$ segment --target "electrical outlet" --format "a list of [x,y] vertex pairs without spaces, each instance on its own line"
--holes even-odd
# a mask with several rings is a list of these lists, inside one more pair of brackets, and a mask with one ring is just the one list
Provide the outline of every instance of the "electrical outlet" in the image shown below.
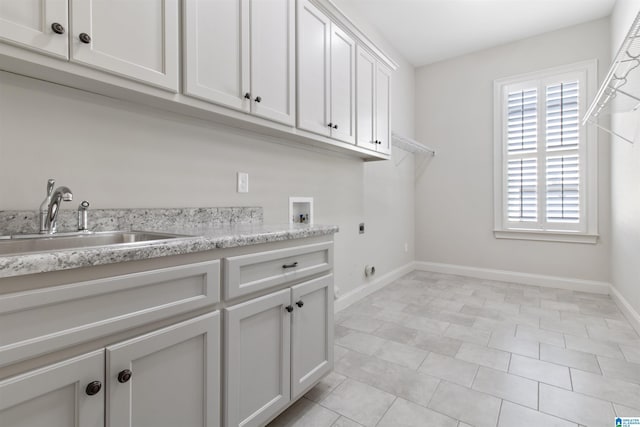
[[408,253],[409,250],[408,243],[405,242],[404,247],[405,253]]
[[237,192],[240,193],[248,193],[249,191],[249,177],[248,173],[238,172],[237,175]]

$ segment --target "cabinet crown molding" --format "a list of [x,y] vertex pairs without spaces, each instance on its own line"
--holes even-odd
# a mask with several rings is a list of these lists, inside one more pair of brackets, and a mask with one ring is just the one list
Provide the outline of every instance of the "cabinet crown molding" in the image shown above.
[[381,49],[362,31],[358,27],[347,15],[330,0],[310,0],[310,2],[320,9],[324,13],[335,23],[357,40],[361,46],[365,48],[379,60],[392,70],[396,71],[399,66],[394,60]]

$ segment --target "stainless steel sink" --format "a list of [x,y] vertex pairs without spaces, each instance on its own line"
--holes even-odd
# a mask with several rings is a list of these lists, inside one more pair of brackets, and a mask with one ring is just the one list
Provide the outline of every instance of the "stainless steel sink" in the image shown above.
[[0,239],[0,255],[18,254],[25,253],[38,252],[113,245],[124,245],[143,244],[147,242],[163,240],[168,240],[187,236],[171,234],[140,231],[113,231],[111,232],[88,232],[59,234],[54,236],[48,235],[21,235],[5,236]]

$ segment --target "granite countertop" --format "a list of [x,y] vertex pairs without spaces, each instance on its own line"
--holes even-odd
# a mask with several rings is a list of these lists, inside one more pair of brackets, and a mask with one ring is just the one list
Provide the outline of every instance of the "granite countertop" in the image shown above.
[[[195,209],[189,211],[174,209],[171,215],[162,215],[162,218],[171,217],[166,221],[157,221],[159,210],[127,210],[129,214],[152,220],[147,223],[141,220],[129,222],[128,230],[133,230],[168,233],[182,235],[174,239],[114,245],[6,255],[0,257],[0,278],[85,267],[174,255],[179,255],[215,249],[228,248],[328,235],[338,232],[338,226],[298,224],[266,225],[262,223],[262,212],[256,213],[255,208],[249,208],[253,210],[249,220],[229,221],[217,221],[215,217],[199,208],[197,213],[201,216],[205,216],[207,220],[193,221]],[[31,221],[32,217],[24,212],[7,214],[7,211],[0,211],[0,226],[4,215]],[[93,227],[92,231],[109,231],[109,226]],[[121,226],[113,229],[122,230],[126,227]],[[15,222],[11,222],[15,230]],[[0,235],[4,230],[0,228]],[[243,214],[236,217],[242,218]],[[218,210],[223,208],[212,208]]]

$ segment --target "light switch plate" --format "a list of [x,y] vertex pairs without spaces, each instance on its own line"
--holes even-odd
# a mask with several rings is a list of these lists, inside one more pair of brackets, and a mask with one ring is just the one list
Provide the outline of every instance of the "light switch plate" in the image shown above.
[[249,177],[248,173],[238,172],[237,175],[237,192],[240,193],[248,193],[249,191]]

